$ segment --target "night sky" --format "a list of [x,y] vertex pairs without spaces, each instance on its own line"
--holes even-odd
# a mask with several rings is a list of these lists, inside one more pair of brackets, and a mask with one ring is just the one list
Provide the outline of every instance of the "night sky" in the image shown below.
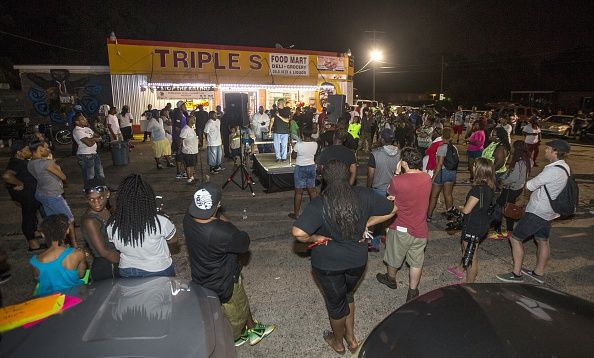
[[[383,49],[385,61],[377,75],[377,91],[379,96],[393,92],[435,92],[439,91],[441,55],[446,59],[444,86],[447,92],[463,97],[490,97],[507,95],[510,89],[532,89],[575,90],[594,89],[594,3],[590,1],[388,1],[175,1],[58,1],[6,0],[0,3],[0,24],[1,64],[5,67],[11,64],[107,64],[105,40],[112,30],[120,38],[271,47],[276,43],[301,49],[334,51],[343,52],[351,48],[357,69],[366,64],[372,44],[371,35],[364,31],[375,30],[385,32],[378,35],[377,47]],[[364,97],[371,93],[371,71],[355,76],[356,93]],[[53,47],[14,37],[1,32],[13,34],[68,49]]]

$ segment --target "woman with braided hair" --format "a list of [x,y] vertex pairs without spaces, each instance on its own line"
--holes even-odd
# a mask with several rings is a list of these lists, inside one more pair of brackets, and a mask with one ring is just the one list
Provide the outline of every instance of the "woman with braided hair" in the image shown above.
[[137,174],[131,174],[124,179],[119,186],[115,210],[107,223],[106,230],[109,239],[120,253],[119,270],[120,277],[176,276],[168,245],[178,241],[175,236],[176,228],[169,218],[157,212],[157,205],[152,187]]
[[393,202],[369,188],[350,185],[349,180],[350,175],[347,165],[340,161],[332,160],[323,166],[323,178],[327,185],[321,195],[313,199],[294,224],[292,234],[299,241],[311,244],[312,249],[311,256],[312,273],[318,282],[324,296],[332,330],[324,332],[323,337],[327,344],[340,355],[346,352],[343,341],[346,341],[349,351],[355,352],[359,345],[354,333],[354,318],[355,308],[353,295],[358,283],[362,277],[368,260],[367,245],[364,233],[367,227],[380,223],[393,217],[396,211]]

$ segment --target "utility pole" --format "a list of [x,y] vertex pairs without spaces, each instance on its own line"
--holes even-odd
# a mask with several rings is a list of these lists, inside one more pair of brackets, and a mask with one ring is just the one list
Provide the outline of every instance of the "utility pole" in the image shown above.
[[[373,61],[372,76],[372,98],[375,102],[376,98],[376,73],[377,61]],[[372,33],[373,37],[373,50],[376,50],[376,40],[377,34],[384,34],[385,32],[374,30],[370,30],[372,31],[363,31],[366,33]]]
[[444,57],[442,54],[441,59],[441,70],[440,87],[440,98],[442,93],[443,95],[443,88],[444,70]]

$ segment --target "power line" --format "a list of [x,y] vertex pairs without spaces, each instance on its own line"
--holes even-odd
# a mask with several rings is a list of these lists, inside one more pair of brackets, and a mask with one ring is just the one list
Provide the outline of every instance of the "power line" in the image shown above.
[[28,41],[47,46],[75,52],[83,52],[80,50],[74,49],[61,46],[29,38],[19,35],[10,33],[0,30],[0,34],[3,34],[17,38]]

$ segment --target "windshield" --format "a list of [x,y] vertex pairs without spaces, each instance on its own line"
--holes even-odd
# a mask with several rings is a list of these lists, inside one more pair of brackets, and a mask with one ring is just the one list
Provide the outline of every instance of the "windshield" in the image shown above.
[[569,117],[553,116],[549,118],[548,122],[552,123],[565,124],[570,124],[573,118]]

